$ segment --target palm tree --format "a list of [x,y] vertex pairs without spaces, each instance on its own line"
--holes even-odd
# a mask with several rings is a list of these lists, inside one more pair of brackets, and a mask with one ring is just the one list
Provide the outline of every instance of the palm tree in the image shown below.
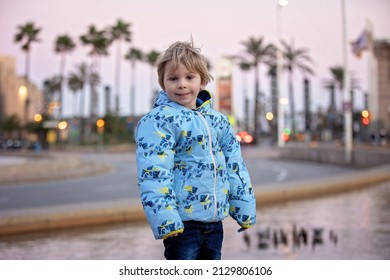
[[53,114],[53,110],[57,108],[57,106],[54,102],[56,93],[60,92],[62,78],[60,76],[56,75],[52,77],[44,80],[43,85],[44,88],[45,102],[46,103],[44,107],[47,108],[48,115],[52,115]]
[[[83,89],[84,85],[84,81],[75,73],[70,73],[67,80],[67,84],[70,91],[73,92],[74,96],[73,97],[73,114],[74,118],[77,114],[76,112],[77,102],[77,93]],[[79,112],[80,117],[81,116],[81,112]]]
[[[40,42],[38,35],[41,30],[41,28],[36,27],[33,22],[28,22],[24,25],[20,25],[17,27],[18,31],[14,37],[14,42],[23,44],[21,46],[22,51],[26,54],[25,78],[26,82],[27,94],[29,91],[29,83],[30,61],[30,55],[31,47],[32,43],[36,42]],[[28,113],[30,101],[28,94],[27,95],[24,102],[24,118],[23,122],[26,127],[28,118]],[[22,129],[22,138],[24,138],[23,131]]]
[[[91,94],[96,94],[96,88],[100,83],[100,77],[98,73],[94,69],[92,66],[88,66],[86,63],[82,63],[76,66],[76,71],[70,73],[67,80],[69,89],[70,89],[74,92],[80,91],[81,93],[80,109],[79,113],[80,117],[80,139],[81,143],[85,143],[86,139],[86,125],[84,117],[83,119],[84,113],[84,105],[85,93],[86,85],[89,85]],[[93,114],[93,110],[98,105],[95,103],[91,103],[90,110],[92,116]],[[95,102],[95,99],[92,99],[91,102]]]
[[156,89],[155,88],[155,82],[153,73],[155,65],[157,59],[160,54],[159,52],[155,50],[151,50],[150,52],[146,54],[144,58],[147,63],[151,66],[151,77],[150,75],[151,80],[150,85],[151,83],[152,100],[151,103],[153,103],[158,90]]
[[[108,35],[106,30],[102,30],[98,31],[94,25],[90,25],[86,34],[80,36],[80,39],[83,45],[90,45],[91,47],[89,54],[91,56],[96,60],[96,59],[101,56],[105,56],[109,55],[107,50],[112,41],[111,40],[111,39]],[[94,63],[93,67],[96,67],[96,61],[94,61]]]
[[[332,66],[334,67],[330,67],[331,76],[332,76],[331,80],[328,81],[328,83],[333,81],[334,86],[338,88],[340,92],[341,96],[342,95],[344,88],[344,68],[341,66]],[[351,91],[352,91],[359,88],[359,80],[354,77],[352,73],[351,76]]]
[[[337,88],[342,96],[344,89],[344,67],[340,66],[333,66],[329,68],[331,76],[331,78],[324,80],[323,86],[329,90],[331,95],[330,99],[330,103],[328,111],[328,120],[332,134],[333,138],[335,134],[335,123],[338,115],[336,103],[335,90]],[[351,91],[355,90],[355,89],[359,88],[359,83],[357,79],[351,75]],[[353,104],[352,107],[353,110]]]
[[75,46],[76,46],[71,37],[67,35],[61,35],[56,38],[55,45],[55,51],[56,53],[61,55],[60,70],[59,74],[61,78],[61,82],[59,96],[60,108],[59,115],[59,119],[62,119],[63,115],[63,95],[62,84],[64,79],[66,60],[66,55],[74,50]]
[[[108,34],[106,30],[98,31],[94,25],[90,25],[88,28],[88,32],[84,35],[80,35],[80,39],[83,45],[87,45],[91,46],[91,50],[90,50],[89,54],[92,58],[93,62],[92,63],[92,68],[98,72],[99,67],[99,63],[98,61],[100,57],[109,55],[107,50],[112,41]],[[90,101],[91,109],[91,117],[94,118],[96,117],[97,113],[96,111],[97,107],[93,107],[97,102],[97,97],[96,88],[93,89],[95,90],[91,92],[91,103]]]
[[335,89],[336,85],[335,84],[336,82],[332,79],[325,79],[323,83],[323,87],[328,90],[329,90],[330,94],[330,100],[328,108],[328,111],[333,112],[337,111],[336,110],[335,95]]
[[119,115],[119,105],[120,99],[119,101],[120,81],[120,72],[121,68],[120,67],[122,58],[121,51],[121,44],[123,41],[128,42],[132,41],[131,40],[131,32],[129,31],[130,23],[127,23],[119,19],[116,24],[110,28],[109,32],[111,36],[111,40],[113,41],[117,41],[117,53],[116,61],[115,84],[115,93],[116,91],[115,98],[116,102],[115,103],[116,110],[116,114]]
[[[88,82],[91,90],[91,94],[92,94],[95,96],[97,96],[97,88],[100,84],[101,83],[101,79],[99,73],[92,68],[91,67],[88,77]],[[95,111],[97,108],[98,106],[96,97],[95,99],[94,97],[93,102],[95,103],[91,104],[90,116],[96,116],[96,112]]]
[[124,58],[130,61],[131,73],[130,82],[131,86],[130,91],[130,99],[129,97],[130,103],[130,116],[136,115],[135,114],[135,81],[136,83],[135,74],[136,62],[142,60],[143,58],[143,54],[141,50],[136,48],[130,48]]
[[245,48],[245,53],[248,57],[248,60],[254,68],[255,80],[255,99],[254,122],[254,142],[257,143],[261,132],[261,121],[259,120],[261,108],[261,98],[260,79],[259,75],[260,71],[260,63],[267,63],[271,56],[272,57],[275,52],[275,47],[271,44],[265,44],[262,37],[257,38],[251,37],[246,41],[242,42]]
[[330,100],[327,112],[326,125],[330,129],[331,133],[331,137],[333,138],[335,134],[335,123],[337,115],[336,104],[335,99],[335,95],[336,81],[333,79],[327,79],[329,80],[324,80],[323,85],[330,93]]
[[80,91],[81,95],[80,98],[80,102],[79,115],[81,119],[84,115],[84,103],[86,93],[85,92],[85,86],[88,81],[89,66],[85,63],[80,63],[82,64],[76,65],[76,70],[75,72],[71,72],[68,77],[68,86],[72,91],[71,87],[75,90]]
[[295,104],[293,86],[293,74],[295,69],[298,69],[303,75],[305,79],[308,74],[315,74],[309,65],[314,62],[308,54],[308,49],[304,48],[295,48],[292,42],[289,46],[283,39],[281,42],[284,49],[283,52],[283,57],[285,61],[284,67],[288,72],[288,81],[290,112],[292,128],[292,136],[296,135]]
[[29,78],[30,62],[30,56],[31,44],[34,42],[40,42],[39,38],[38,40],[38,35],[41,30],[41,28],[35,27],[34,23],[32,22],[28,22],[24,25],[17,26],[18,30],[18,31],[15,35],[14,40],[16,43],[20,43],[22,44],[21,49],[22,47],[22,51],[26,53],[26,61],[25,78],[28,82]]

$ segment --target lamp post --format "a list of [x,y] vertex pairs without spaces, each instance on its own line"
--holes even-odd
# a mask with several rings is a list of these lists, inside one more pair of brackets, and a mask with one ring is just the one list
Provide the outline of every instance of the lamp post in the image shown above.
[[347,30],[346,7],[345,0],[341,0],[342,16],[342,39],[343,49],[344,71],[344,75],[343,79],[344,87],[343,97],[344,99],[343,103],[344,119],[344,130],[345,152],[345,163],[352,163],[352,150],[353,146],[352,131],[352,111],[351,100],[350,83],[350,79],[348,63],[348,57]]
[[[280,47],[277,47],[276,51],[277,51],[276,55],[277,73],[276,77],[277,91],[277,98],[278,102],[277,109],[277,129],[278,147],[284,147],[285,143],[283,135],[284,125],[285,125],[284,120],[284,107],[285,99],[282,95],[282,92],[280,88],[280,82],[282,63],[282,55]],[[279,41],[282,39],[282,20],[281,16],[282,8],[288,4],[288,0],[278,0],[277,7],[277,37]]]

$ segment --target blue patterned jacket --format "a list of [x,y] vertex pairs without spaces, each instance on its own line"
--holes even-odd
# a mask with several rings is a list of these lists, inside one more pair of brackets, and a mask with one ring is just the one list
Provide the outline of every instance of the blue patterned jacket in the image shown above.
[[212,109],[210,92],[203,90],[198,94],[197,109],[192,110],[170,100],[164,91],[160,91],[155,103],[155,107],[138,122],[136,134],[136,152],[138,171],[138,182],[142,204],[148,221],[156,239],[165,238],[173,234],[182,232],[184,227],[183,222],[189,220],[205,222],[211,222],[223,220],[229,213],[242,228],[249,228],[255,224],[256,216],[256,206],[254,194],[247,169],[242,159],[239,143],[226,116]]

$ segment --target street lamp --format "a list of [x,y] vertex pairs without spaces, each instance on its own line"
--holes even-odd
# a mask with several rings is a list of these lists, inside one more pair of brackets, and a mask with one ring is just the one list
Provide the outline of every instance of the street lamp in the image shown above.
[[[284,147],[285,143],[283,136],[284,124],[284,105],[282,99],[284,99],[282,92],[280,88],[280,82],[282,63],[282,55],[280,47],[277,47],[276,59],[277,69],[277,93],[278,97],[277,116],[278,114],[277,123],[277,129],[278,147]],[[278,0],[277,7],[277,35],[279,42],[282,38],[282,27],[281,29],[282,22],[281,17],[282,7],[287,6],[289,0]]]

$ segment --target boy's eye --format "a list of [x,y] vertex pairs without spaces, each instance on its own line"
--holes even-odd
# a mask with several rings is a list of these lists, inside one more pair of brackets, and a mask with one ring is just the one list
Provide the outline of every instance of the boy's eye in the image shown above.
[[172,81],[176,80],[176,77],[169,77],[168,80]]
[[195,77],[191,75],[186,77],[188,78],[186,79],[189,79],[190,80],[194,78]]

